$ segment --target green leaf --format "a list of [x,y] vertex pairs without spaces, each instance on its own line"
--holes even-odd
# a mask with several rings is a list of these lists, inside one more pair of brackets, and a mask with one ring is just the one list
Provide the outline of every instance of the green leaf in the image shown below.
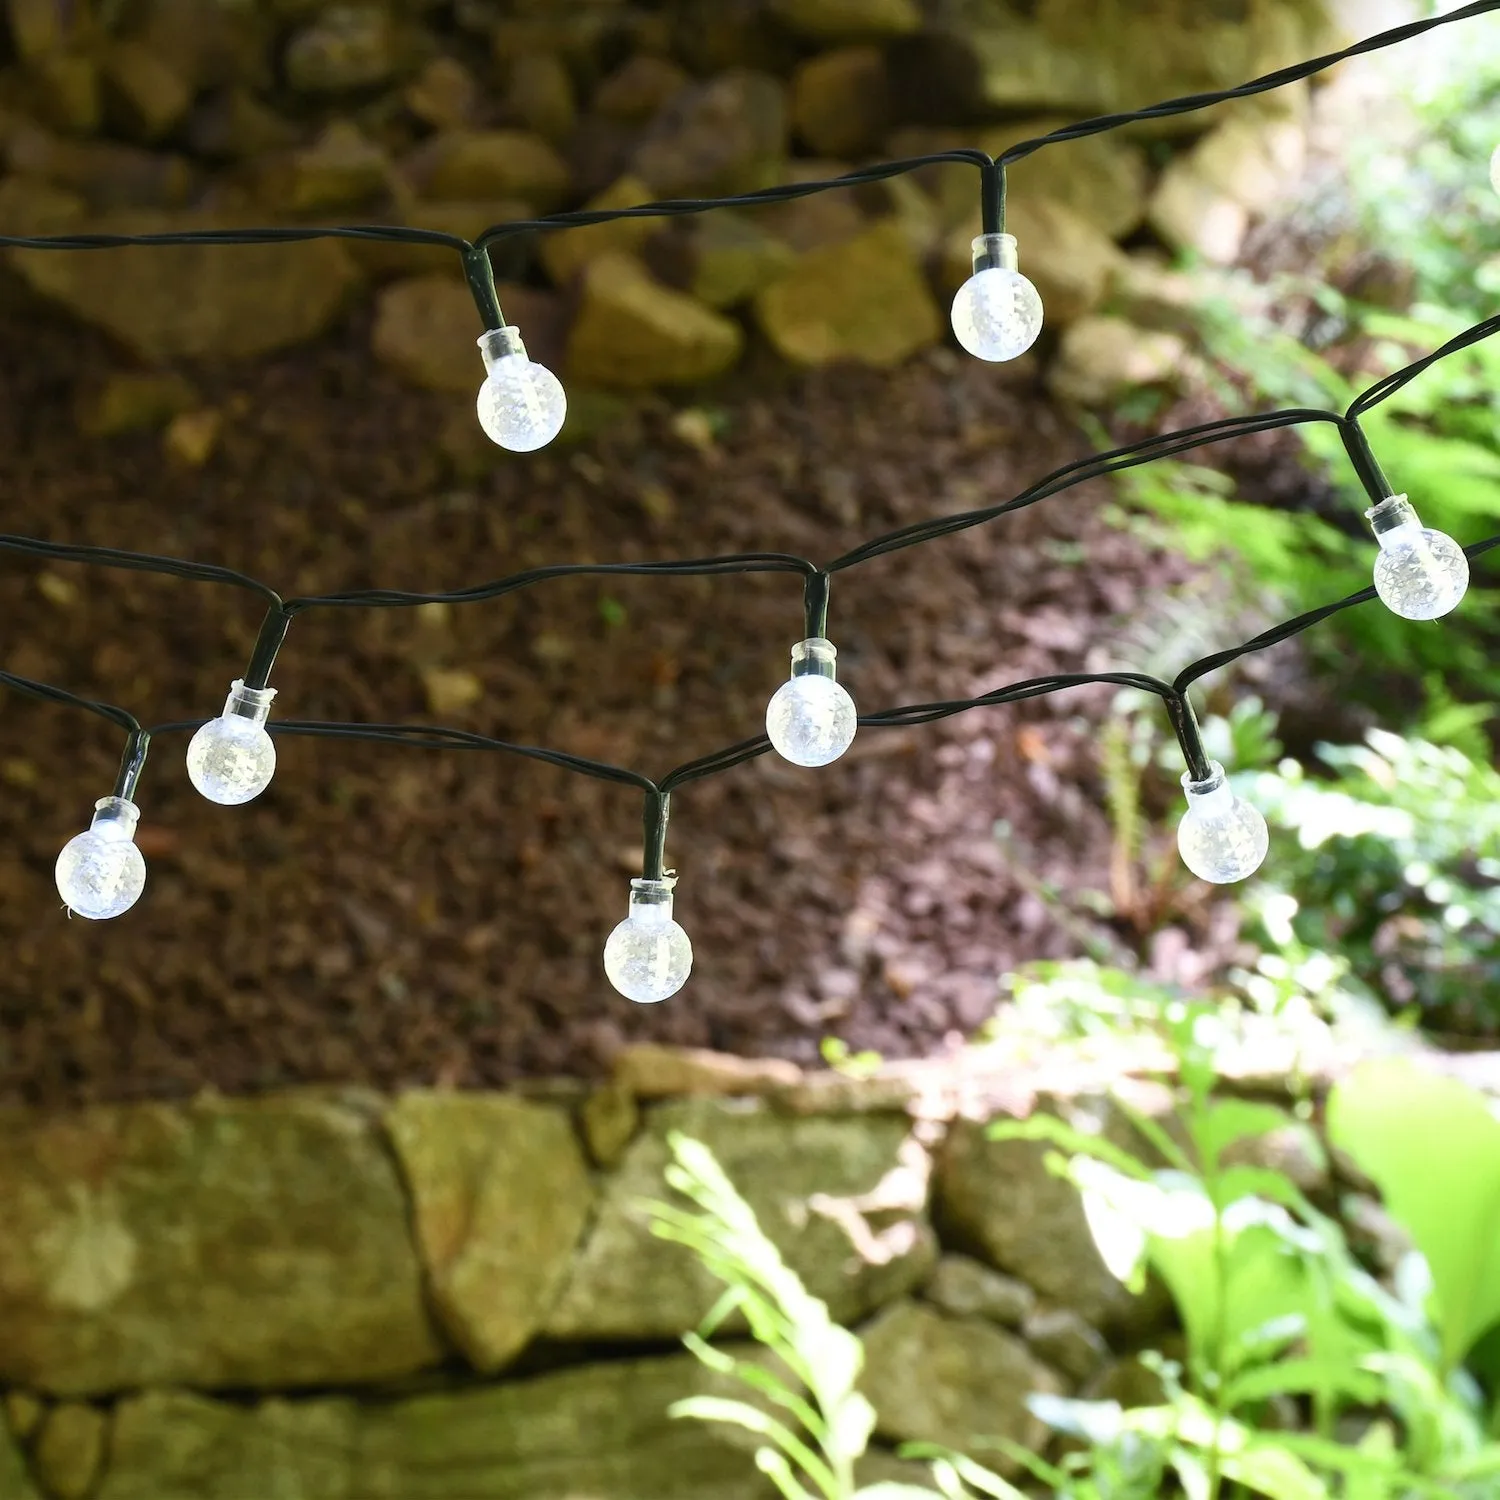
[[1188,1119],[1188,1128],[1207,1174],[1212,1174],[1226,1149],[1237,1142],[1262,1136],[1293,1125],[1292,1118],[1287,1112],[1273,1105],[1236,1098],[1224,1098],[1211,1101],[1206,1108]]
[[711,1396],[695,1396],[682,1399],[670,1405],[668,1415],[674,1418],[686,1417],[738,1426],[771,1440],[781,1451],[792,1459],[830,1496],[837,1497],[839,1488],[836,1479],[824,1460],[774,1417],[754,1406],[736,1400]]
[[1036,1113],[1023,1120],[1003,1120],[992,1123],[987,1130],[988,1138],[999,1141],[1014,1140],[1045,1141],[1073,1154],[1086,1156],[1103,1162],[1122,1174],[1141,1180],[1150,1180],[1150,1169],[1130,1153],[1102,1136],[1081,1130],[1051,1115]]
[[1256,1367],[1230,1381],[1225,1390],[1225,1402],[1232,1408],[1282,1395],[1306,1395],[1332,1390],[1341,1391],[1357,1404],[1374,1407],[1380,1404],[1384,1385],[1373,1372],[1353,1367],[1343,1360],[1307,1358],[1292,1358]]
[[1326,1484],[1294,1454],[1283,1447],[1266,1442],[1240,1452],[1221,1455],[1220,1468],[1225,1477],[1273,1500],[1329,1500],[1330,1492]]
[[855,1493],[853,1500],[931,1500],[941,1492],[929,1488],[897,1482],[884,1482],[862,1488]]
[[852,1463],[863,1455],[875,1425],[876,1413],[867,1399],[857,1393],[848,1396],[834,1411],[825,1442],[825,1449],[835,1464]]
[[[814,1500],[813,1496],[800,1484],[785,1458],[773,1448],[759,1448],[755,1454],[755,1463],[758,1470],[769,1477],[786,1500]],[[824,1488],[825,1500],[840,1500],[837,1489]]]
[[1473,1088],[1398,1059],[1367,1063],[1334,1089],[1328,1107],[1329,1135],[1379,1187],[1389,1213],[1405,1228],[1428,1262],[1434,1286],[1434,1312],[1445,1368],[1453,1368],[1486,1330],[1500,1320],[1500,1122],[1489,1102]]

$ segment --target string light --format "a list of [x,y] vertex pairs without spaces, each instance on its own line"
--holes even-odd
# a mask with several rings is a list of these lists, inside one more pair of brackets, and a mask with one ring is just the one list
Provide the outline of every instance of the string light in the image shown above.
[[118,796],[107,796],[97,801],[90,828],[69,840],[57,858],[54,871],[57,889],[70,911],[89,920],[104,920],[119,916],[134,905],[144,890],[146,875],[145,861],[133,838],[140,812],[133,802]]
[[837,760],[852,745],[857,729],[857,712],[851,695],[836,679],[836,648],[826,639],[813,637],[796,644],[791,650],[791,677],[773,694],[766,711],[766,731],[772,747],[787,761],[802,767],[819,767]]
[[1442,617],[1457,607],[1467,590],[1470,572],[1464,550],[1447,534],[1424,527],[1405,494],[1389,496],[1365,512],[1381,548],[1374,565],[1374,586],[1382,602],[1394,613],[1408,620],[1425,621]]
[[1017,240],[1007,233],[984,233],[973,240],[973,273],[959,290],[952,303],[951,322],[960,344],[972,355],[988,362],[1011,361],[1027,351],[1039,336],[1043,323],[1043,304],[1035,285],[1018,270]]
[[276,766],[276,749],[265,725],[276,690],[247,688],[241,679],[234,680],[222,714],[199,728],[190,741],[186,757],[188,774],[194,787],[208,800],[225,806],[247,803],[264,791],[272,779]]
[[[858,725],[852,700],[836,679],[836,653],[826,634],[827,592],[831,573],[996,519],[1089,480],[1233,437],[1311,422],[1335,423],[1374,505],[1368,513],[1381,546],[1373,588],[1314,610],[1189,666],[1171,683],[1131,673],[1078,674],[1028,680],[969,699],[896,708],[864,716],[867,727],[902,727],[1094,682],[1151,691],[1165,704],[1185,754],[1188,808],[1177,833],[1182,857],[1193,872],[1216,884],[1245,878],[1261,865],[1269,842],[1264,817],[1229,789],[1222,766],[1206,757],[1185,691],[1203,674],[1289,638],[1376,594],[1407,618],[1434,618],[1454,608],[1468,579],[1468,559],[1500,545],[1500,535],[1463,548],[1421,525],[1405,497],[1391,494],[1357,419],[1438,360],[1500,332],[1500,318],[1490,318],[1371,387],[1342,413],[1301,408],[1202,424],[1070,463],[1005,502],[904,526],[822,565],[784,553],[749,553],[691,561],[553,565],[443,595],[373,589],[284,601],[267,585],[223,567],[115,550],[0,536],[0,549],[40,558],[156,572],[250,590],[271,606],[251,663],[216,720],[143,729],[125,710],[0,671],[0,685],[97,714],[130,734],[114,795],[99,800],[91,827],[68,842],[56,861],[56,884],[70,910],[95,920],[116,916],[134,906],[145,885],[145,862],[133,839],[139,813],[132,796],[152,733],[193,729],[188,772],[202,794],[227,805],[251,799],[266,787],[276,766],[271,731],[434,748],[488,749],[519,755],[646,792],[644,874],[632,882],[628,914],[606,940],[603,965],[614,988],[638,1003],[656,1003],[679,991],[692,969],[692,944],[673,916],[674,874],[662,867],[669,793],[682,784],[729,770],[773,748],[798,765],[826,764],[847,750]],[[551,579],[582,575],[708,576],[754,572],[794,572],[805,579],[806,636],[793,650],[792,674],[767,709],[766,733],[679,767],[657,783],[623,767],[436,726],[267,722],[272,697],[265,678],[293,614],[316,607],[405,607],[425,602],[475,603]],[[286,243],[333,236],[437,245],[459,250],[485,331],[478,341],[488,370],[477,408],[487,435],[511,451],[532,451],[556,437],[566,415],[566,396],[553,373],[529,359],[519,332],[505,323],[496,298],[488,247],[502,237],[642,217],[670,217],[725,206],[755,206],[880,180],[944,161],[978,167],[984,232],[974,241],[974,274],[954,299],[953,326],[964,347],[987,361],[1014,358],[1034,342],[1043,323],[1040,297],[1019,270],[1016,240],[1004,232],[1005,167],[1043,147],[1268,91],[1445,24],[1500,9],[1500,0],[1476,0],[1458,11],[1402,26],[1340,51],[1218,93],[1172,100],[1129,114],[1082,121],[1008,148],[999,158],[961,149],[862,168],[836,179],[785,185],[718,200],[677,200],[616,210],[585,210],[493,226],[472,243],[441,232],[386,226],[0,237],[0,246],[36,250],[87,250],[130,245]]]

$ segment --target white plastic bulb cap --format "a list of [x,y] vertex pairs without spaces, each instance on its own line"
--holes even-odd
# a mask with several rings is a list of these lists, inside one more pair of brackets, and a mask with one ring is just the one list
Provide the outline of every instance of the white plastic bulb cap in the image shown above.
[[477,398],[478,419],[486,435],[499,446],[515,452],[532,452],[550,443],[560,432],[566,416],[566,394],[553,372],[529,359],[518,331],[510,327],[488,331],[479,340],[488,372]]
[[836,648],[824,638],[810,638],[792,647],[792,676],[773,695],[767,707],[766,731],[775,751],[790,763],[806,767],[824,766],[841,757],[853,742],[857,729],[857,711],[851,695],[836,680]]
[[90,829],[69,840],[60,853],[54,869],[58,892],[72,913],[95,921],[117,917],[134,905],[144,890],[146,875],[145,861],[134,841],[134,833],[140,810],[129,800],[113,796],[99,799]]
[[688,935],[672,916],[674,878],[632,880],[628,917],[612,930],[605,946],[603,958],[606,975],[615,989],[626,998],[641,1004],[659,1003],[680,991],[691,971],[693,955]]
[[1178,827],[1178,844],[1182,859],[1191,872],[1209,883],[1226,884],[1243,880],[1255,872],[1264,861],[1269,845],[1269,831],[1260,810],[1236,796],[1228,785],[1222,764],[1211,760],[1209,779],[1196,782],[1190,773],[1183,773],[1182,782],[1189,806]]
[[1454,610],[1466,594],[1470,575],[1468,560],[1459,544],[1446,534],[1424,527],[1405,495],[1392,496],[1366,512],[1381,548],[1374,566],[1374,586],[1382,602],[1394,613],[1409,620],[1421,621],[1439,618]]
[[221,716],[201,726],[190,741],[187,753],[187,769],[192,784],[206,799],[221,805],[238,805],[250,801],[264,791],[272,779],[276,766],[276,752],[273,740],[264,726],[276,690],[247,688],[238,678],[233,684]]
[[1044,316],[1041,298],[1034,284],[1019,272],[1015,237],[1005,234],[979,235],[973,242],[974,273],[959,290],[952,303],[951,322],[959,342],[971,355],[988,362],[1013,360],[1031,348],[1042,330]]

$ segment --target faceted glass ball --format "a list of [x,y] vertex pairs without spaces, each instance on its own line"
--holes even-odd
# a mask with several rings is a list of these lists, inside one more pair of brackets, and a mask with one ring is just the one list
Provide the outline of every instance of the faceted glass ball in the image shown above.
[[682,988],[690,974],[693,956],[691,943],[685,930],[674,920],[636,910],[610,933],[604,949],[604,969],[613,987],[628,999],[643,1004],[657,1003],[670,997]]
[[1203,800],[1190,799],[1189,808],[1178,826],[1178,846],[1183,861],[1192,873],[1209,883],[1226,884],[1246,879],[1262,865],[1269,847],[1269,833],[1264,817],[1254,806],[1237,797],[1225,787]]
[[848,749],[857,731],[857,711],[849,692],[833,678],[810,673],[793,677],[779,687],[767,706],[766,729],[774,749],[785,759],[798,766],[815,767],[832,763]]
[[132,907],[143,892],[146,878],[145,860],[131,838],[102,826],[89,829],[68,841],[56,860],[55,877],[58,892],[73,913],[96,921],[116,917]]
[[1043,304],[1034,284],[1018,271],[991,266],[975,273],[959,290],[954,299],[951,316],[953,329],[961,345],[975,357],[992,362],[1012,360],[1028,350],[1039,336],[1043,323]]
[[192,784],[208,800],[223,805],[238,805],[249,801],[264,791],[273,777],[276,765],[276,752],[272,738],[263,725],[239,715],[227,714],[206,723],[194,734],[187,752],[187,769]]
[[1374,585],[1381,600],[1393,613],[1410,620],[1432,620],[1450,613],[1464,597],[1469,581],[1469,563],[1461,547],[1449,536],[1431,529],[1401,528],[1399,533],[1387,533],[1382,539],[1382,548],[1374,566]]
[[477,407],[479,421],[488,438],[510,451],[527,452],[539,449],[553,440],[561,430],[566,414],[566,396],[561,384],[552,372],[522,355],[506,355],[495,361],[479,391]]

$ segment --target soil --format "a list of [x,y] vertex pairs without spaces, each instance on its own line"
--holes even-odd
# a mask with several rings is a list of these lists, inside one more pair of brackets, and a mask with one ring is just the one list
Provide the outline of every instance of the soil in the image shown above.
[[[596,1073],[623,1041],[651,1039],[812,1062],[825,1035],[896,1058],[953,1046],[994,1012],[998,977],[1026,961],[1134,945],[1095,752],[1114,690],[1087,689],[914,730],[865,731],[844,760],[814,773],[764,758],[675,796],[668,854],[697,961],[687,988],[661,1006],[637,1007],[609,989],[598,956],[639,868],[639,794],[510,757],[283,738],[276,781],[257,802],[232,810],[207,805],[186,784],[182,734],[157,741],[138,795],[150,882],[138,907],[113,923],[68,920],[51,883],[55,854],[112,786],[122,737],[83,713],[9,696],[0,723],[0,1099],[52,1104],[320,1082],[502,1084],[527,1076]],[[199,469],[166,458],[159,434],[81,439],[73,403],[113,360],[104,342],[30,308],[7,316],[12,355],[0,369],[0,478],[11,532],[210,560],[253,573],[288,595],[352,587],[450,588],[553,561],[632,560],[764,548],[826,558],[886,528],[1005,496],[1086,447],[1025,367],[999,372],[942,349],[898,371],[749,377],[708,404],[654,402],[582,447],[525,458],[453,452],[474,421],[468,399],[416,393],[371,364],[359,319],[318,346],[237,368],[189,372],[226,421],[219,447]],[[274,676],[281,717],[446,723],[622,763],[651,774],[756,733],[801,627],[800,583],[791,577],[565,582],[467,609],[319,612],[297,620]],[[830,627],[845,682],[865,709],[958,696],[1053,670],[1170,669],[1245,632],[1204,603],[1205,580],[1108,515],[1109,491],[1091,486],[992,526],[865,565],[835,579]],[[4,667],[124,705],[148,724],[215,713],[245,663],[261,611],[251,596],[202,583],[0,557]],[[1233,938],[1233,913],[1185,883],[1173,888],[1146,959],[1189,979]],[[483,693],[470,707],[431,712],[432,670],[473,673]]]

